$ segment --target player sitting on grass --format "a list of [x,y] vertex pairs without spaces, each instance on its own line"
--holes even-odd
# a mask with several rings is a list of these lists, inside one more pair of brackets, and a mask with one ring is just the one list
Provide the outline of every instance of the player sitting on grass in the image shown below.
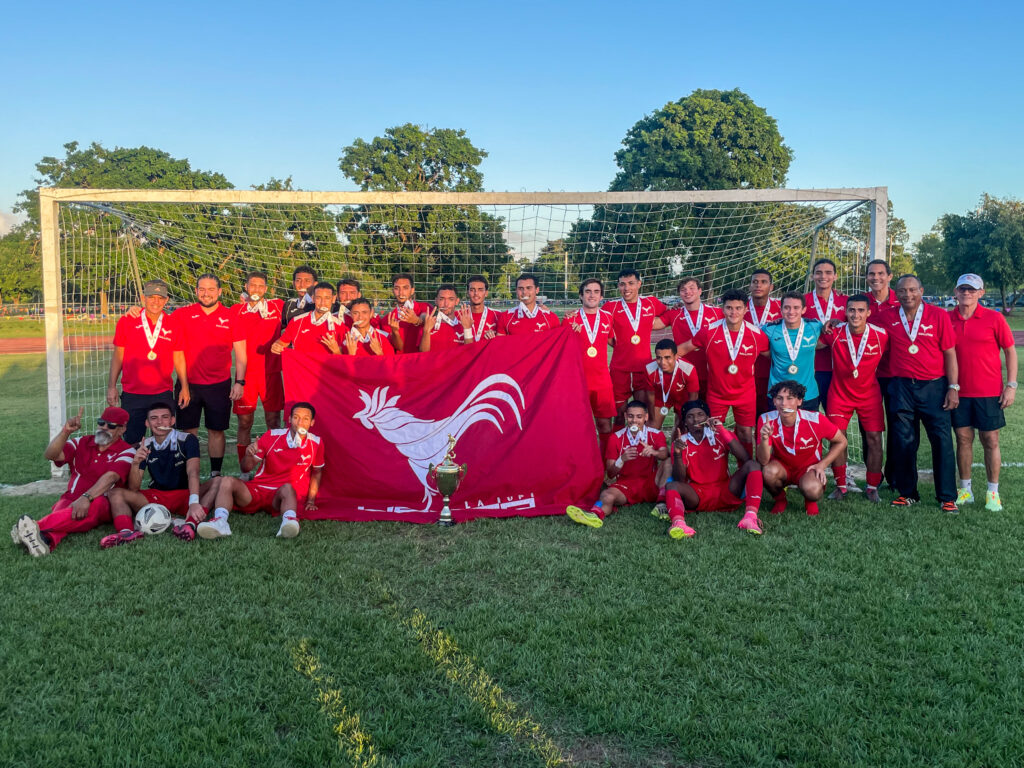
[[[673,481],[667,485],[667,506],[671,523],[667,534],[674,539],[692,537],[696,531],[684,521],[685,510],[697,511],[730,510],[745,504],[745,512],[737,527],[755,534],[762,534],[757,514],[762,495],[763,481],[760,465],[751,459],[737,437],[723,426],[720,420],[711,418],[707,404],[699,399],[684,404],[682,423],[685,430],[673,444]],[[738,470],[729,476],[729,453],[736,457]]]
[[655,502],[659,494],[655,479],[658,462],[668,458],[668,449],[663,432],[647,428],[648,412],[646,405],[638,401],[630,401],[625,408],[626,427],[614,433],[609,440],[605,454],[606,474],[614,481],[601,494],[598,502],[588,511],[576,506],[567,507],[566,513],[575,522],[597,528],[601,527],[605,516],[613,512],[616,506]]
[[292,405],[289,429],[268,430],[248,449],[240,469],[250,471],[259,466],[251,481],[245,482],[238,478],[223,476],[216,479],[216,506],[213,520],[199,524],[196,530],[201,538],[210,539],[231,535],[228,519],[230,510],[251,514],[262,510],[272,513],[280,511],[283,518],[277,537],[295,538],[300,530],[296,512],[301,503],[307,511],[317,510],[315,499],[318,492],[324,462],[323,445],[319,437],[308,433],[315,420],[315,408],[305,401]]
[[[763,466],[764,486],[776,499],[770,512],[778,515],[787,507],[786,486],[796,485],[804,497],[808,515],[817,515],[819,511],[817,502],[823,496],[826,480],[826,470],[839,456],[847,446],[847,441],[841,430],[822,413],[803,410],[801,406],[806,391],[803,385],[793,380],[783,380],[773,385],[768,392],[777,409],[761,415],[759,423],[759,440],[756,450],[756,459]],[[829,452],[822,458],[822,440],[829,440]]]
[[[118,532],[101,538],[101,548],[109,548],[139,540],[145,535],[133,529],[132,515],[144,506],[151,503],[161,504],[174,515],[187,518],[182,522],[173,526],[172,531],[182,541],[191,541],[195,536],[196,525],[206,517],[207,509],[200,502],[200,494],[204,495],[207,506],[212,500],[212,480],[200,485],[200,448],[197,436],[175,429],[174,409],[168,403],[157,403],[150,406],[145,420],[152,436],[144,440],[136,452],[128,475],[126,487],[113,489],[108,495],[114,526]],[[140,490],[147,468],[152,479],[147,490]]]

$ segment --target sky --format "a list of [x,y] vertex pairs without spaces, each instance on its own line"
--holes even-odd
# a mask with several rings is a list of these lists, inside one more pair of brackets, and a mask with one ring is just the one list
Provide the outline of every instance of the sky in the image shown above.
[[772,116],[794,154],[786,186],[797,188],[887,186],[896,214],[907,221],[912,241],[921,238],[943,213],[971,211],[984,191],[997,197],[1024,196],[1023,3],[729,3],[518,2],[262,3],[246,3],[8,4],[0,14],[0,63],[4,76],[0,145],[0,232],[8,222],[19,191],[35,186],[35,163],[45,156],[62,156],[65,142],[155,147],[191,162],[193,168],[223,172],[237,189],[292,175],[296,189],[354,190],[338,168],[338,156],[357,138],[368,140],[401,123],[460,129],[489,155],[481,166],[485,189],[499,191],[604,191],[617,171],[613,155],[634,122],[697,89],[741,89]]

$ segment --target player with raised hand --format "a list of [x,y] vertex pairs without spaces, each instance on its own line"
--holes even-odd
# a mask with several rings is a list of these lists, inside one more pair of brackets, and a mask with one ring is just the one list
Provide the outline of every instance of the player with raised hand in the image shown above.
[[498,322],[498,333],[502,335],[517,335],[548,331],[559,326],[559,317],[538,302],[539,287],[536,275],[524,272],[516,279],[516,290],[519,303],[517,307],[504,313]]
[[435,306],[427,311],[420,347],[421,352],[450,350],[463,344],[464,326],[456,316],[460,301],[456,287],[452,284],[442,284],[437,289],[435,295]]
[[307,402],[299,402],[292,405],[288,429],[267,430],[247,451],[242,467],[243,471],[251,471],[258,466],[251,481],[245,482],[238,478],[223,476],[215,480],[215,507],[213,519],[198,525],[197,532],[201,538],[213,539],[232,535],[228,520],[231,509],[248,514],[263,511],[271,513],[281,512],[282,520],[277,537],[294,538],[299,534],[298,510],[313,511],[317,509],[316,499],[325,462],[323,445],[319,437],[309,432],[315,421],[315,408]]
[[567,507],[566,513],[574,522],[596,528],[601,527],[606,516],[614,512],[615,507],[656,501],[659,493],[655,480],[658,464],[667,458],[669,454],[664,434],[647,426],[648,414],[647,405],[638,401],[631,401],[625,408],[626,427],[614,433],[608,441],[605,456],[605,467],[607,475],[613,482],[601,492],[599,501],[588,511],[574,505]]
[[640,295],[642,280],[640,273],[634,269],[624,269],[618,275],[617,284],[621,299],[609,303],[607,309],[612,314],[614,347],[610,364],[610,369],[617,408],[622,409],[628,400],[637,400],[648,405],[653,401],[648,381],[647,366],[651,361],[651,336],[653,331],[667,327],[662,317],[668,310],[661,301],[653,296],[645,297]]
[[284,302],[282,313],[282,329],[286,329],[292,320],[312,311],[314,307],[314,300],[313,291],[319,281],[315,270],[305,264],[293,269],[293,287],[295,291],[295,295]]
[[[866,498],[873,503],[881,502],[877,489],[882,479],[883,444],[882,437],[885,425],[882,397],[876,374],[888,348],[888,333],[882,328],[868,323],[871,298],[864,294],[856,294],[846,299],[846,323],[821,335],[821,342],[831,348],[833,375],[827,416],[845,435],[855,412],[864,435],[867,490]],[[843,499],[848,491],[847,471],[847,452],[844,448],[832,466],[837,488],[827,498],[834,500]]]
[[695,367],[679,356],[676,343],[670,339],[662,339],[655,345],[655,360],[647,365],[648,383],[653,393],[653,402],[649,423],[652,429],[661,429],[665,419],[673,408],[676,412],[676,426],[682,423],[682,412],[686,403],[699,397],[700,384]]
[[400,273],[393,276],[392,287],[394,305],[385,318],[387,327],[390,331],[390,340],[396,354],[414,353],[419,351],[426,314],[430,308],[428,304],[415,300],[415,287],[412,275],[408,273]]
[[313,311],[299,314],[287,326],[271,347],[271,354],[279,355],[290,346],[296,350],[317,358],[325,358],[335,354],[341,354],[340,342],[347,330],[345,323],[332,314],[332,308],[335,302],[335,291],[332,283],[322,282],[313,286]]
[[575,333],[581,354],[590,403],[597,427],[602,463],[611,433],[616,410],[608,364],[607,348],[612,331],[611,316],[609,312],[601,308],[603,297],[603,285],[599,279],[591,278],[583,281],[578,289],[582,308],[564,319]]
[[[815,289],[805,295],[805,318],[818,320],[824,327],[830,320],[842,320],[845,315],[846,296],[832,290],[837,276],[836,264],[831,259],[817,259],[812,266],[812,278]],[[820,349],[815,356],[815,375],[818,398],[823,410],[827,410],[827,401],[830,383],[832,379],[831,354],[828,350]]]
[[[781,318],[781,302],[771,297],[771,293],[774,287],[772,275],[767,269],[755,269],[751,275],[746,320],[763,330],[766,324]],[[757,415],[771,409],[767,395],[771,376],[771,361],[768,356],[761,355],[755,364],[755,387],[757,395]]]
[[[752,460],[738,439],[717,420],[710,417],[708,405],[699,399],[685,402],[681,420],[682,430],[672,446],[673,480],[667,486],[667,507],[670,520],[669,536],[676,539],[691,537],[696,533],[685,521],[685,511],[731,510],[743,505],[746,511],[736,527],[754,534],[763,533],[757,514],[762,494],[763,481],[760,464]],[[737,459],[737,472],[729,474],[729,454]]]
[[382,330],[373,327],[372,322],[373,313],[372,306],[366,298],[357,298],[350,303],[350,315],[353,325],[344,337],[344,343],[343,354],[358,356],[381,356],[394,355],[395,351],[389,339],[389,335]]
[[[146,422],[152,436],[145,439],[135,453],[125,487],[115,488],[108,493],[114,527],[117,532],[101,539],[100,546],[106,549],[140,540],[144,537],[143,532],[134,530],[132,515],[144,506],[151,503],[163,505],[174,515],[185,518],[182,522],[173,526],[172,533],[182,541],[192,541],[195,536],[196,525],[205,519],[214,495],[213,480],[200,484],[200,449],[198,439],[195,435],[176,429],[173,406],[166,403],[157,403],[150,407]],[[147,469],[151,479],[148,490],[140,490]]]
[[[805,410],[818,410],[819,401],[815,374],[816,350],[820,345],[819,341],[824,325],[814,318],[804,318],[805,297],[796,291],[784,294],[781,301],[782,319],[769,322],[762,329],[768,339],[769,349],[761,356],[770,362],[769,387],[783,380],[794,380],[803,385],[806,391],[803,406]],[[766,393],[765,398],[766,404],[772,404]]]
[[489,283],[484,275],[473,275],[467,281],[467,303],[462,305],[456,312],[458,318],[463,327],[463,337],[464,343],[473,343],[494,338],[497,334],[501,313],[489,309],[486,305],[486,301],[489,291]]
[[[804,385],[792,380],[784,380],[773,385],[768,391],[777,409],[760,416],[758,428],[759,439],[756,451],[756,460],[761,463],[765,489],[775,497],[771,512],[779,515],[787,506],[786,487],[795,484],[804,497],[807,515],[819,514],[818,502],[824,494],[827,469],[847,447],[846,437],[825,415],[817,411],[808,411],[801,408],[805,392]],[[830,441],[828,453],[822,457],[822,440]]]
[[245,300],[232,308],[239,334],[245,339],[247,367],[244,380],[235,381],[243,385],[243,395],[235,401],[233,409],[238,418],[237,452],[241,463],[251,440],[251,432],[257,403],[262,402],[267,429],[279,428],[284,402],[281,357],[272,353],[271,349],[281,332],[283,301],[279,299],[268,299],[268,277],[265,272],[255,271],[247,274],[245,286]]

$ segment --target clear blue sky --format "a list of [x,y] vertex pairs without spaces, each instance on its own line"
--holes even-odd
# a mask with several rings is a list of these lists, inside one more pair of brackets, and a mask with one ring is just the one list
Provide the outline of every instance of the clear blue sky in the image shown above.
[[198,3],[8,4],[0,17],[0,64],[5,75],[0,130],[0,215],[9,214],[19,191],[33,185],[34,163],[71,140],[126,146],[149,145],[190,160],[195,168],[223,172],[240,189],[288,174],[304,189],[352,189],[336,165],[343,146],[406,122],[463,129],[489,155],[482,167],[487,190],[605,190],[616,170],[613,157],[628,129],[644,115],[699,88],[742,89],[774,117],[794,155],[788,187],[886,186],[915,241],[945,212],[971,210],[983,191],[999,196],[1024,196],[1024,40],[1024,7],[1019,3],[948,3],[925,3],[469,3]]

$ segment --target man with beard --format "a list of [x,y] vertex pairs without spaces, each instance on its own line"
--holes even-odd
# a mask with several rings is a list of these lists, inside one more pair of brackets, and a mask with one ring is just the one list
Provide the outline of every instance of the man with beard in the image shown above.
[[420,352],[441,351],[455,348],[463,344],[464,330],[462,324],[455,314],[460,301],[454,284],[443,284],[438,287],[435,297],[435,307],[429,310],[426,317],[420,347]]
[[302,264],[293,271],[293,285],[296,295],[288,299],[284,304],[282,312],[282,329],[286,328],[292,320],[313,310],[314,304],[313,289],[318,283],[317,273],[310,267]]
[[536,276],[526,272],[516,279],[516,290],[519,303],[516,308],[503,313],[498,325],[501,335],[520,335],[551,330],[558,327],[560,323],[558,316],[538,302],[539,287]]
[[400,273],[393,277],[393,290],[394,306],[386,316],[386,323],[390,331],[392,345],[396,354],[418,353],[426,314],[430,308],[428,304],[415,300],[415,288],[412,275],[407,273]]
[[301,314],[292,320],[271,347],[272,354],[279,355],[289,346],[308,355],[321,359],[333,355],[342,353],[340,345],[347,329],[345,323],[335,317],[331,311],[335,298],[334,286],[324,281],[316,285],[313,291],[314,303],[314,311]]
[[473,343],[494,338],[498,331],[498,326],[501,313],[489,309],[485,304],[489,291],[489,285],[487,279],[482,275],[473,275],[467,281],[467,298],[468,308],[465,304],[457,312],[457,316],[463,327],[463,338],[465,343]]
[[[338,319],[343,321],[348,329],[352,327],[352,320],[350,312],[352,302],[356,299],[362,298],[361,283],[353,278],[342,278],[337,284],[337,299],[334,308]],[[370,322],[372,327],[387,331],[386,327],[382,326],[381,319],[378,315],[372,313]]]
[[97,428],[94,435],[68,439],[81,428],[82,407],[75,417],[70,418],[44,451],[44,457],[59,467],[69,465],[70,473],[67,488],[47,515],[37,522],[27,515],[21,516],[10,532],[14,543],[22,545],[34,557],[46,556],[70,533],[85,532],[111,521],[111,507],[106,494],[113,487],[123,485],[131,467],[134,449],[122,439],[129,417],[128,411],[118,407],[107,407],[97,421]]

